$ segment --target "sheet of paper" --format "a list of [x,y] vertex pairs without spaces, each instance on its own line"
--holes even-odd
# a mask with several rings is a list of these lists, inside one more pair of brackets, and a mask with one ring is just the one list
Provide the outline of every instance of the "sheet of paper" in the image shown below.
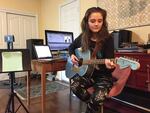
[[22,71],[23,70],[22,57],[22,52],[18,51],[13,51],[11,52],[3,52],[2,55],[2,71],[5,72],[9,72]]

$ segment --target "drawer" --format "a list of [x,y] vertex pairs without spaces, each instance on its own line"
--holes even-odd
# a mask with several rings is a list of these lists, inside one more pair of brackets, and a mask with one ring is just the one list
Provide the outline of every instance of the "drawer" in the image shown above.
[[133,71],[131,71],[131,75],[129,77],[126,85],[128,86],[132,86],[135,87],[136,85],[136,80],[135,75]]
[[140,65],[140,69],[138,71],[148,72],[147,71],[147,65],[150,65],[150,59],[143,59],[145,58],[142,59],[139,61]]
[[65,67],[66,63],[64,62],[57,62],[52,65],[53,70],[57,71],[64,70],[65,70]]
[[136,87],[140,89],[147,90],[148,86],[147,82],[146,84],[147,78],[147,73],[142,72],[138,72],[135,74],[136,80]]

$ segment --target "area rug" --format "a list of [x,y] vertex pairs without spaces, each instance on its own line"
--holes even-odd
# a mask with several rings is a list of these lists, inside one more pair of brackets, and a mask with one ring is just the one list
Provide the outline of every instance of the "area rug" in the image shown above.
[[[50,93],[59,91],[69,88],[69,85],[68,84],[57,81],[52,81],[54,82],[50,82],[46,83],[46,94],[49,94]],[[39,97],[41,94],[41,85],[33,85],[35,86],[31,86],[30,91],[30,98],[32,98]],[[22,87],[24,88],[16,89],[15,91],[19,97],[23,100],[26,100],[26,95],[27,97],[26,92],[26,87]]]
[[[0,89],[10,89],[11,88],[10,83],[10,81],[8,80],[2,80],[4,81],[0,81]],[[17,79],[15,83],[14,81],[14,89],[19,89],[25,86],[25,82],[24,84],[23,80],[20,79],[20,80]]]

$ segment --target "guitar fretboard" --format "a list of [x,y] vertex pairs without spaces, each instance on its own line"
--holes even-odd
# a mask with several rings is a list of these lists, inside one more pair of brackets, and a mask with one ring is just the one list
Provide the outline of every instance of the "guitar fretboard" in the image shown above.
[[[105,59],[93,59],[89,60],[83,60],[82,64],[85,65],[89,65],[92,64],[90,65],[95,64],[105,64]],[[115,62],[115,59],[110,59],[110,60]]]

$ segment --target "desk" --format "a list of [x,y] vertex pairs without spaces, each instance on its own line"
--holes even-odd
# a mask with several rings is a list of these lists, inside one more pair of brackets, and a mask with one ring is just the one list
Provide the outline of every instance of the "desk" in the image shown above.
[[45,113],[45,109],[46,105],[45,102],[46,96],[45,92],[46,94],[46,73],[49,72],[58,71],[65,70],[66,60],[64,59],[59,59],[50,61],[40,60],[32,60],[32,70],[37,72],[41,73],[41,102],[42,106],[41,104],[42,113]]

